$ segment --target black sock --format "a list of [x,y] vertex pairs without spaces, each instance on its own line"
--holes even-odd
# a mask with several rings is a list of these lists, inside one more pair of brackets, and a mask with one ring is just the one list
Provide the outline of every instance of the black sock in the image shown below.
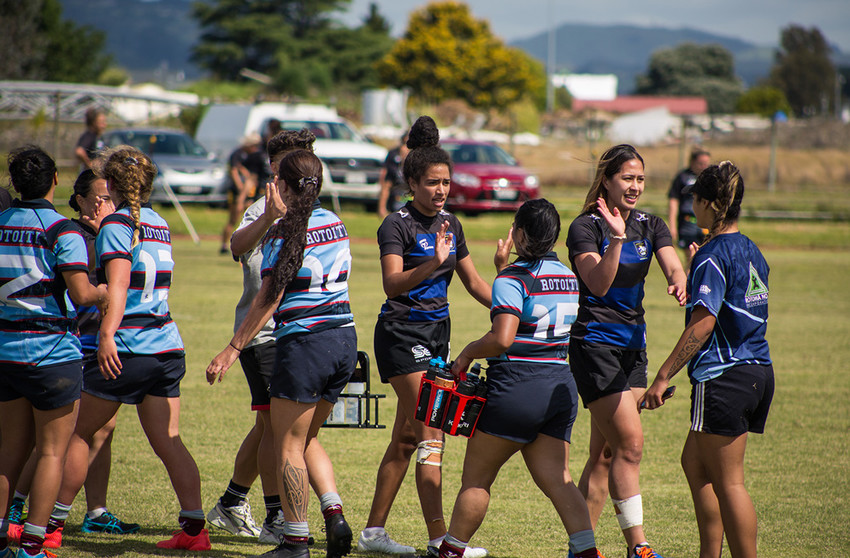
[[244,487],[236,484],[231,480],[227,489],[220,499],[222,506],[227,507],[231,507],[236,506],[246,501],[250,487]]
[[267,515],[265,521],[267,523],[272,523],[281,509],[281,501],[279,495],[273,495],[271,496],[264,496],[265,507],[267,512]]

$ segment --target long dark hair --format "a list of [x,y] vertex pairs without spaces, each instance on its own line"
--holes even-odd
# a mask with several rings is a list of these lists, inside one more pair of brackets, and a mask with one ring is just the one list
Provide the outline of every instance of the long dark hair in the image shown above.
[[739,169],[730,161],[726,160],[717,165],[711,165],[701,172],[692,189],[694,196],[709,201],[715,212],[715,218],[703,243],[704,244],[726,226],[738,221],[744,193],[744,181]]
[[643,166],[644,162],[641,156],[633,146],[626,144],[621,144],[609,148],[601,157],[597,165],[596,173],[592,184],[587,196],[582,210],[582,214],[593,213],[596,209],[596,202],[599,197],[605,198],[607,191],[604,185],[604,179],[610,179],[617,174],[625,163],[633,159],[638,159]]
[[306,232],[313,205],[321,191],[322,183],[322,165],[320,159],[310,151],[299,149],[286,154],[279,163],[278,176],[294,194],[287,198],[287,214],[271,228],[264,241],[266,243],[279,239],[283,240],[278,256],[270,274],[271,288],[265,293],[264,304],[272,304],[295,277],[303,262],[304,249],[306,245]]
[[561,228],[560,217],[554,205],[544,198],[526,201],[517,211],[514,218],[514,230],[523,230],[524,241],[521,245],[515,242],[514,246],[521,260],[536,260],[541,258],[551,251],[557,241]]
[[21,200],[32,200],[44,198],[51,189],[57,170],[54,160],[40,147],[33,145],[26,145],[12,151],[8,156],[7,162],[11,185],[21,196]]
[[408,185],[412,182],[417,183],[433,164],[446,164],[451,175],[452,171],[452,161],[450,156],[446,151],[439,147],[439,130],[431,116],[424,115],[419,117],[409,131],[406,144],[410,151],[404,159],[403,170],[403,175]]

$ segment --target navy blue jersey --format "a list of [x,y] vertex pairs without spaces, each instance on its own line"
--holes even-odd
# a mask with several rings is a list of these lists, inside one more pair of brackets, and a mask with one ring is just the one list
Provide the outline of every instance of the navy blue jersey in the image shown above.
[[123,318],[114,338],[119,352],[148,355],[168,353],[182,353],[184,346],[176,325],[171,318],[167,302],[174,264],[172,254],[170,231],[165,220],[149,207],[143,206],[140,214],[139,243],[132,248],[134,224],[128,208],[122,205],[117,211],[103,219],[96,241],[96,252],[98,277],[102,282],[106,282],[105,263],[113,259],[121,258],[131,261],[131,277]]
[[[644,349],[646,344],[646,328],[642,304],[645,279],[651,264],[653,254],[661,248],[672,245],[671,233],[661,218],[639,211],[631,210],[626,223],[627,240],[623,242],[617,273],[606,295],[602,297],[594,296],[578,274],[580,306],[577,319],[572,329],[572,336],[587,342],[633,349]],[[598,214],[581,214],[570,226],[567,241],[571,267],[576,270],[575,259],[580,253],[594,252],[603,255],[608,248],[610,232],[606,223]]]
[[26,201],[14,200],[11,208],[0,214],[0,347],[0,362],[32,366],[48,366],[81,358],[80,343],[76,335],[74,308],[66,302],[66,286],[61,273],[67,271],[88,271],[88,261],[85,242],[79,230],[72,222],[56,212],[52,204],[44,199]]
[[756,245],[748,238],[740,233],[717,235],[699,249],[692,262],[687,285],[689,300],[686,315],[686,324],[690,317],[694,306],[704,306],[717,320],[710,338],[689,364],[689,376],[696,382],[703,382],[718,376],[731,367],[742,364],[771,364],[769,349],[765,338],[768,316],[768,281],[769,267]]
[[447,293],[457,261],[469,255],[460,221],[448,211],[441,211],[434,217],[425,216],[414,208],[412,202],[408,202],[402,209],[387,216],[378,230],[378,240],[381,256],[393,254],[403,257],[403,271],[415,268],[433,258],[436,237],[444,221],[449,221],[448,233],[453,235],[450,253],[446,260],[427,278],[412,289],[386,301],[381,309],[380,318],[387,321],[432,322],[449,318],[449,307]]
[[[349,237],[345,226],[337,215],[321,208],[316,202],[308,222],[306,242],[302,266],[288,286],[274,315],[276,339],[280,339],[290,334],[316,332],[338,327],[352,327],[354,323],[349,301],[348,280],[351,270],[351,257]],[[268,276],[278,258],[283,239],[275,236],[263,245],[262,277]]]
[[494,282],[492,292],[491,321],[499,314],[508,313],[516,316],[521,320],[513,343],[502,355],[487,361],[518,361],[566,364],[568,353],[571,326],[575,320],[578,309],[578,282],[572,271],[559,261],[556,253],[552,252],[541,259],[534,261],[518,260],[501,271]]

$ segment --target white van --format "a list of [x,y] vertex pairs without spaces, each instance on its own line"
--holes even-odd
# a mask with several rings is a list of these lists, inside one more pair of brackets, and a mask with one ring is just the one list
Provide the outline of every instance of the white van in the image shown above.
[[251,105],[243,104],[213,104],[207,110],[198,127],[196,139],[224,160],[228,160],[230,155],[238,146],[240,138],[251,132],[263,133],[272,119],[279,120],[283,129],[296,130],[307,128],[317,137],[313,148],[324,164],[322,197],[363,201],[369,206],[374,206],[380,192],[379,175],[387,154],[386,149],[369,141],[352,125],[340,116],[334,108],[311,104],[260,103]]

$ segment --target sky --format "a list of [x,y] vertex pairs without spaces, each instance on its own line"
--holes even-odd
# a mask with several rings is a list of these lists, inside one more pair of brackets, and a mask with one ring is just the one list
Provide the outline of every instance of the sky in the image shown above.
[[[674,28],[688,27],[748,41],[760,46],[775,46],[779,43],[781,29],[793,23],[808,28],[817,27],[830,43],[838,46],[843,53],[850,53],[850,0],[564,0],[465,0],[476,18],[489,20],[492,31],[507,42],[529,37],[547,30],[551,24],[584,23],[603,25],[620,24]],[[346,24],[357,25],[368,12],[370,3],[377,3],[380,13],[390,21],[392,34],[397,37],[404,33],[411,12],[427,4],[427,0],[351,0],[349,11],[340,19]]]

